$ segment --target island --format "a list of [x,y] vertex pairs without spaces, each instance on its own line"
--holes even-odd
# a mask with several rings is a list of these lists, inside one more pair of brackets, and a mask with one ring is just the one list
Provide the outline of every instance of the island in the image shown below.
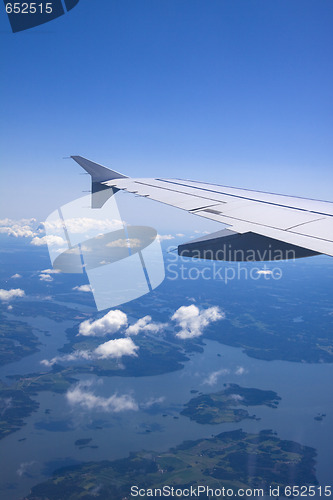
[[[0,440],[8,435],[18,430],[25,425],[25,420],[35,411],[39,408],[39,403],[31,398],[42,391],[51,391],[57,393],[65,393],[72,384],[77,381],[66,373],[66,370],[58,372],[32,374],[26,377],[18,376],[20,375],[7,377],[15,382],[9,386],[0,381]],[[48,409],[47,413],[51,412]]]
[[255,406],[264,405],[276,409],[281,399],[276,392],[268,390],[262,390],[254,388],[245,388],[235,384],[224,384],[224,389],[215,393],[203,394],[191,399],[188,403],[185,404],[185,409],[181,411],[181,415],[186,416],[200,424],[219,424],[229,422],[238,422],[247,418],[257,418],[250,415],[247,410],[237,407],[242,406]]

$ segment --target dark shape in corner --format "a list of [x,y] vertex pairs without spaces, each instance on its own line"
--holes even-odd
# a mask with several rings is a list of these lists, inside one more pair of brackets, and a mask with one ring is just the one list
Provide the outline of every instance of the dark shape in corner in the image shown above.
[[[7,0],[3,0],[5,7],[13,33],[27,30],[48,22],[61,16],[65,13],[62,0],[41,0],[38,2],[32,4],[25,2],[14,2]],[[79,0],[65,0],[65,5],[68,12],[70,10],[78,4]],[[34,13],[33,9],[37,9]]]

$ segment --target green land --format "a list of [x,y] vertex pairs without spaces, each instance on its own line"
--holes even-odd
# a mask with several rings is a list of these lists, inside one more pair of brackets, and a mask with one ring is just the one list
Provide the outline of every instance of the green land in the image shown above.
[[16,388],[7,387],[0,382],[0,439],[1,439],[18,430],[24,425],[24,418],[30,416],[32,412],[38,409],[39,405],[37,402],[30,398],[29,394],[20,389]]
[[272,408],[276,408],[281,398],[273,391],[262,390],[254,388],[243,388],[236,384],[224,384],[225,389],[214,393],[200,395],[192,399],[186,404],[184,410],[180,413],[201,424],[219,424],[229,422],[238,422],[247,418],[256,418],[248,413],[248,411],[242,408],[235,408],[235,406],[254,406],[265,405]]
[[[249,434],[239,430],[219,434],[211,439],[202,439],[195,441],[187,441],[169,451],[160,453],[143,451],[131,454],[128,458],[111,461],[90,462],[85,464],[60,469],[54,473],[52,478],[32,488],[26,500],[58,500],[63,497],[67,500],[90,499],[106,499],[119,500],[130,497],[130,485],[138,485],[142,488],[161,488],[165,485],[171,485],[177,488],[202,485],[206,485],[212,488],[262,488],[267,492],[269,486],[283,486],[293,484],[317,484],[315,473],[315,450],[292,441],[281,440],[271,431],[263,431],[258,434]],[[255,464],[255,475],[249,474],[249,464]],[[148,495],[139,498],[148,498],[153,495]]]
[[38,339],[34,334],[31,327],[27,324],[23,322],[9,319],[7,319],[5,315],[0,313],[0,366],[19,360],[38,351],[40,343]]
[[31,375],[23,378],[20,376],[10,378],[17,379],[13,385],[7,386],[0,381],[0,439],[18,430],[25,425],[24,419],[28,417],[39,408],[39,403],[32,399],[31,396],[35,396],[42,391],[51,391],[57,393],[63,393],[77,380],[73,378],[65,370],[62,372],[48,373]]

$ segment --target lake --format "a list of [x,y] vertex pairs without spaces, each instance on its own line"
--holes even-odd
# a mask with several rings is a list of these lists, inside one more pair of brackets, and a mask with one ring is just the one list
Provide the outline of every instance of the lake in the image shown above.
[[[80,377],[83,390],[104,401],[115,393],[119,396],[127,395],[138,409],[115,412],[88,409],[81,406],[71,406],[64,395],[42,392],[35,398],[40,404],[39,410],[26,419],[26,425],[0,442],[1,479],[0,495],[2,500],[19,499],[28,493],[31,486],[44,480],[58,467],[84,461],[120,458],[127,456],[129,452],[143,449],[161,451],[178,444],[185,440],[209,437],[220,432],[241,428],[246,431],[257,432],[263,429],[272,429],[277,432],[279,438],[292,440],[316,448],[318,455],[317,476],[321,486],[332,484],[333,451],[332,446],[333,412],[333,391],[327,390],[332,386],[333,364],[310,364],[279,361],[262,361],[248,357],[240,349],[205,340],[204,352],[191,354],[183,370],[158,376],[146,377],[104,377],[88,376]],[[282,399],[277,409],[266,407],[247,408],[250,414],[255,414],[260,420],[245,420],[236,424],[204,425],[198,424],[179,414],[184,404],[196,395],[191,390],[208,393],[222,389],[224,383],[236,383],[242,386],[276,391]],[[66,341],[64,330],[72,324],[68,322],[57,323],[45,318],[25,318],[35,328],[52,332],[50,337],[38,332],[39,337],[44,344],[41,352],[1,368],[0,376],[17,373],[23,374],[40,370],[39,360],[52,357]],[[80,447],[74,442],[79,439],[92,439],[86,447]],[[215,372],[216,383],[209,384],[207,378]],[[313,420],[318,413],[326,414],[322,421]]]

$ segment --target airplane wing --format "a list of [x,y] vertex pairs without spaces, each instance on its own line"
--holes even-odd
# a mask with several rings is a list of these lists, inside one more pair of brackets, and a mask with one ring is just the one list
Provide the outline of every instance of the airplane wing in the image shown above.
[[333,256],[333,202],[281,195],[187,180],[158,178],[130,178],[92,162],[80,156],[71,156],[92,176],[93,190],[110,188],[121,190],[179,208],[192,214],[216,221],[228,226],[228,228],[179,246],[178,253],[184,256],[220,260],[247,261],[288,259],[323,254]]

